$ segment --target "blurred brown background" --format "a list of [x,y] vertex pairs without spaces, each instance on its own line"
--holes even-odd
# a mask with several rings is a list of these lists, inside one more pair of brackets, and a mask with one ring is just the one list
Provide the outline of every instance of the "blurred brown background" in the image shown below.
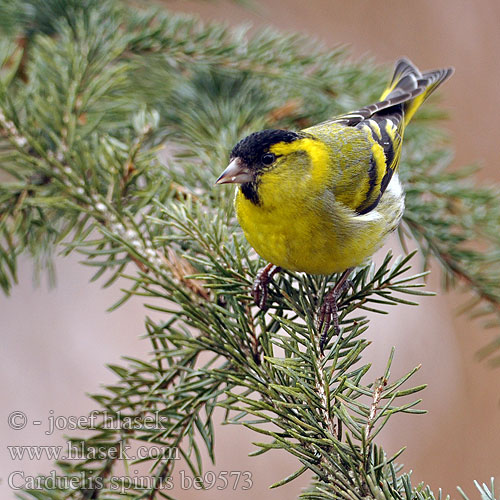
[[[245,9],[229,1],[197,2],[177,0],[163,2],[174,10],[199,14],[204,18],[225,21],[231,25],[243,22],[312,34],[329,46],[348,43],[353,57],[369,54],[379,62],[390,65],[397,57],[405,54],[424,70],[453,64],[457,72],[442,89],[442,107],[451,114],[447,124],[456,152],[455,166],[479,161],[484,167],[479,177],[484,181],[500,181],[498,135],[496,116],[500,108],[500,65],[497,54],[500,43],[500,2],[496,0],[469,1],[457,0],[406,2],[391,0],[377,2],[366,0],[272,0],[257,2],[254,10]],[[14,497],[6,483],[8,473],[21,470],[30,475],[54,469],[48,460],[11,461],[4,446],[20,444],[63,444],[62,431],[48,437],[43,428],[30,425],[22,431],[9,430],[5,418],[13,409],[25,412],[31,420],[47,420],[48,415],[84,415],[94,407],[84,391],[97,392],[100,384],[112,381],[114,376],[103,367],[106,362],[118,362],[120,355],[144,356],[150,346],[140,339],[144,311],[139,302],[130,302],[111,316],[104,311],[117,297],[118,287],[107,291],[87,282],[92,273],[74,258],[58,261],[58,288],[32,288],[31,264],[25,260],[18,285],[9,299],[1,298],[0,308],[2,343],[0,370],[2,410],[0,429],[3,444],[0,453],[0,490],[4,499]],[[423,364],[413,383],[428,383],[421,406],[429,411],[428,415],[395,417],[379,440],[389,453],[408,446],[400,460],[413,474],[413,482],[426,481],[435,492],[439,487],[457,499],[456,484],[460,484],[468,493],[477,497],[471,480],[488,481],[490,476],[500,477],[500,372],[475,361],[474,353],[498,332],[487,332],[453,312],[463,298],[455,294],[423,299],[419,308],[400,306],[388,316],[375,318],[368,334],[374,340],[368,355],[373,361],[372,379],[380,375],[392,345],[397,346],[393,373],[396,377],[414,365]],[[206,470],[221,471],[247,470],[252,472],[253,486],[250,490],[198,491],[177,489],[176,496],[183,499],[244,498],[294,499],[309,480],[304,476],[286,487],[269,491],[267,486],[297,469],[295,459],[280,452],[248,459],[252,441],[262,438],[240,427],[227,426],[217,428],[217,465],[207,463]],[[438,290],[439,280],[436,272],[429,281],[429,289]],[[387,246],[400,251],[394,239]]]

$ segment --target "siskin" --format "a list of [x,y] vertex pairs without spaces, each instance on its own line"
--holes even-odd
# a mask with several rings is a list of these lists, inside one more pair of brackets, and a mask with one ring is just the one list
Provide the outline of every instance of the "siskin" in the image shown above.
[[216,184],[231,183],[239,184],[235,199],[237,217],[247,239],[256,252],[270,264],[260,271],[254,284],[253,295],[259,307],[265,308],[269,281],[280,268],[314,274],[344,273],[324,299],[317,316],[317,329],[323,332],[320,343],[323,350],[331,319],[338,333],[337,299],[344,289],[353,268],[361,264],[382,246],[387,236],[397,228],[404,212],[404,192],[397,176],[405,128],[424,100],[453,73],[453,68],[441,69],[422,73],[405,57],[396,62],[393,78],[378,102],[297,132],[271,129],[253,133],[239,142],[232,150],[229,165],[217,180]]

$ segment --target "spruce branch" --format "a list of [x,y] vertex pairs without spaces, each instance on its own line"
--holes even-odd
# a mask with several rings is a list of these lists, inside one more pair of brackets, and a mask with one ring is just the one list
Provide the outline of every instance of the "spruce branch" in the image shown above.
[[[444,288],[449,289],[457,286],[473,295],[472,299],[466,301],[461,310],[474,318],[482,318],[487,327],[498,327],[500,323],[500,290],[499,286],[500,270],[498,255],[500,240],[498,233],[498,225],[500,221],[500,192],[497,186],[483,187],[475,186],[471,181],[471,175],[478,169],[466,168],[452,172],[445,170],[449,162],[449,154],[445,151],[435,153],[436,165],[431,169],[424,169],[413,161],[409,162],[408,169],[407,209],[404,218],[407,230],[418,244],[427,266],[430,257],[434,257],[442,268]],[[478,352],[480,359],[488,358],[492,365],[498,365],[499,359],[496,350],[499,343],[497,338]]]

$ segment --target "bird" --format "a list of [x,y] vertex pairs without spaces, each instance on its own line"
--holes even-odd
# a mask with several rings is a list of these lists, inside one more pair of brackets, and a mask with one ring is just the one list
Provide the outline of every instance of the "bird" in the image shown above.
[[262,310],[266,308],[268,286],[274,274],[282,269],[320,275],[343,273],[334,286],[324,297],[315,319],[320,336],[320,347],[323,352],[332,318],[337,335],[339,331],[337,300],[349,284],[349,277],[353,270],[364,263],[382,246],[388,235],[397,228],[403,215],[405,195],[398,173],[405,129],[419,107],[455,71],[452,67],[422,72],[405,56],[396,61],[392,79],[377,102],[298,131],[275,129],[268,129],[252,133],[237,143],[231,151],[229,165],[216,180],[216,184],[238,184],[234,203],[238,221],[248,242],[261,257],[269,263],[257,274],[252,290],[253,299]]

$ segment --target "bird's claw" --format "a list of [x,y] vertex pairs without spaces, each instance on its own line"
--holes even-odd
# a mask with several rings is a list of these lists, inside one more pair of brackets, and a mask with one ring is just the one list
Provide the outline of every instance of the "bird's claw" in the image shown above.
[[253,284],[251,293],[255,303],[261,310],[267,310],[268,287],[273,275],[281,269],[273,264],[269,264],[260,270],[257,275],[255,279]]
[[319,311],[316,324],[317,328],[317,331],[321,333],[319,346],[320,348],[320,352],[323,353],[327,342],[330,325],[333,319],[333,324],[336,336],[340,334],[340,329],[338,317],[338,311],[337,300],[341,293],[337,292],[336,290],[332,290],[324,299]]
[[323,302],[318,312],[316,323],[317,330],[320,334],[320,340],[319,345],[321,354],[323,354],[328,338],[328,333],[332,319],[333,321],[335,335],[340,335],[340,328],[338,314],[338,306],[337,301],[344,291],[349,288],[354,288],[352,281],[348,278],[353,269],[347,269],[331,291],[324,297]]
[[252,289],[252,296],[256,305],[262,310],[265,310],[268,294],[268,280],[261,280],[258,275],[255,280]]

